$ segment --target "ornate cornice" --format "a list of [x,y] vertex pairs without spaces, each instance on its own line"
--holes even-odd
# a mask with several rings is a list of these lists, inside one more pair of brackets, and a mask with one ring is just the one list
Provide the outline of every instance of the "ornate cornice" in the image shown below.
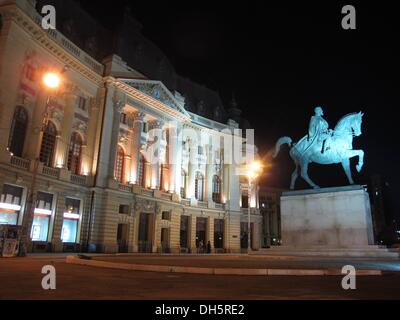
[[14,22],[31,36],[34,41],[53,55],[55,59],[59,60],[62,64],[67,65],[72,69],[98,85],[102,83],[102,74],[104,69],[103,65],[92,58],[75,45],[58,31],[49,29],[48,31],[42,29],[40,25],[41,17],[37,12],[31,12],[28,14],[14,4],[13,4],[0,7],[0,12],[5,20],[11,20]]

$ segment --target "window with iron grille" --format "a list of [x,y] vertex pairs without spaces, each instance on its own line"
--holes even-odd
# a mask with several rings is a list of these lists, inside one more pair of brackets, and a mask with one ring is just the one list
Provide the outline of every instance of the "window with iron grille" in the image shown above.
[[115,161],[114,174],[114,178],[121,183],[123,183],[123,178],[124,156],[124,152],[122,148],[123,147],[118,146],[118,148]]
[[40,160],[44,165],[49,167],[53,165],[52,164],[55,148],[56,139],[57,131],[55,126],[50,120],[47,125],[46,125],[44,129],[41,147],[40,156]]
[[9,150],[12,154],[18,157],[22,157],[23,150],[28,122],[28,115],[26,109],[18,105],[14,113],[13,119],[11,125],[8,144]]
[[82,139],[79,133],[75,132],[74,132],[71,137],[69,149],[68,160],[68,170],[75,174],[80,174],[81,155],[82,147]]
[[219,203],[221,202],[221,180],[219,176],[215,175],[214,175],[213,179],[212,190],[212,198],[214,202]]
[[203,201],[203,197],[204,181],[203,175],[199,172],[197,172],[195,182],[195,198],[199,201]]

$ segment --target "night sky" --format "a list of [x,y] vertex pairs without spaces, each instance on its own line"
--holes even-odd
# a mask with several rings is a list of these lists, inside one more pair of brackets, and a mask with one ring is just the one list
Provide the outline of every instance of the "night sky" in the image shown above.
[[[400,155],[398,142],[400,121],[396,113],[399,100],[400,53],[394,42],[398,42],[399,20],[395,4],[378,2],[361,4],[337,1],[322,1],[297,4],[285,2],[246,2],[188,1],[183,3],[144,1],[127,1],[113,0],[111,8],[110,2],[88,1],[80,0],[82,6],[109,28],[114,28],[124,5],[129,5],[135,18],[143,24],[143,34],[161,48],[179,73],[220,92],[227,108],[233,91],[243,112],[243,116],[249,120],[256,133],[257,144],[262,155],[267,154],[280,136],[287,135],[296,141],[307,133],[309,120],[315,106],[321,105],[331,129],[346,113],[364,111],[363,135],[354,139],[354,149],[363,149],[366,153],[364,170],[359,174],[355,169],[356,160],[352,160],[353,176],[356,183],[365,184],[371,174],[382,174],[388,181],[397,213],[400,207],[398,198],[400,175],[399,171]],[[288,187],[294,166],[285,147],[265,175],[265,183],[271,186]],[[321,186],[347,185],[347,180],[341,165],[323,166],[311,163],[309,171],[310,177]],[[341,26],[342,6],[352,3],[357,9],[357,30],[343,30]],[[300,189],[307,186],[300,178],[296,184]]]

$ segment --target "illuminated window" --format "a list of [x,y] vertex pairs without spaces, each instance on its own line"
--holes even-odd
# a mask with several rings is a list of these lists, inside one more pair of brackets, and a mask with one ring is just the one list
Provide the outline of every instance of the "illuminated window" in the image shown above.
[[204,196],[203,198],[204,180],[203,175],[199,172],[196,173],[195,184],[195,198],[199,201],[203,201]]
[[31,233],[31,237],[33,241],[47,241],[49,231],[50,219],[52,214],[53,198],[52,194],[42,192],[38,192],[37,197],[32,225]]
[[18,222],[19,216],[21,209],[22,198],[23,188],[6,184],[4,184],[3,189],[1,196],[0,203],[0,225],[5,224],[16,225]]
[[212,190],[212,198],[214,202],[219,203],[221,202],[221,180],[219,176],[215,175],[214,175],[213,179]]
[[40,155],[40,161],[46,166],[50,167],[52,164],[53,159],[54,155],[56,139],[57,131],[55,126],[50,120],[46,126],[45,125],[42,141]]
[[139,157],[138,173],[137,184],[138,184],[143,187],[145,187],[145,178],[146,162],[145,158],[141,153]]
[[22,157],[23,150],[28,122],[28,115],[26,110],[22,106],[18,106],[15,111],[11,125],[8,144],[9,150],[12,154],[18,157]]
[[63,216],[63,223],[61,236],[61,240],[65,243],[75,243],[77,239],[78,228],[78,224],[80,219],[80,199],[65,198],[65,208]]
[[124,161],[124,152],[122,148],[123,147],[118,146],[118,148],[115,161],[114,174],[115,179],[121,183],[123,182]]
[[82,149],[82,140],[80,134],[74,132],[71,137],[68,156],[68,170],[75,174],[80,174],[81,155]]

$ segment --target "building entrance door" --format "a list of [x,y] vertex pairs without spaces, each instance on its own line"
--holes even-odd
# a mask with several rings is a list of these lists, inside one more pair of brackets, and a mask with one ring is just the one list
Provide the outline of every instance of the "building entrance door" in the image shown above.
[[118,224],[117,236],[118,250],[121,253],[127,253],[128,251],[128,224]]
[[207,222],[207,218],[199,217],[197,217],[196,224],[196,246],[198,250],[199,253],[205,253],[206,251],[206,244],[207,246],[206,240]]
[[139,233],[138,246],[139,252],[146,253],[151,253],[152,251],[151,230],[151,214],[147,213],[140,213]]

